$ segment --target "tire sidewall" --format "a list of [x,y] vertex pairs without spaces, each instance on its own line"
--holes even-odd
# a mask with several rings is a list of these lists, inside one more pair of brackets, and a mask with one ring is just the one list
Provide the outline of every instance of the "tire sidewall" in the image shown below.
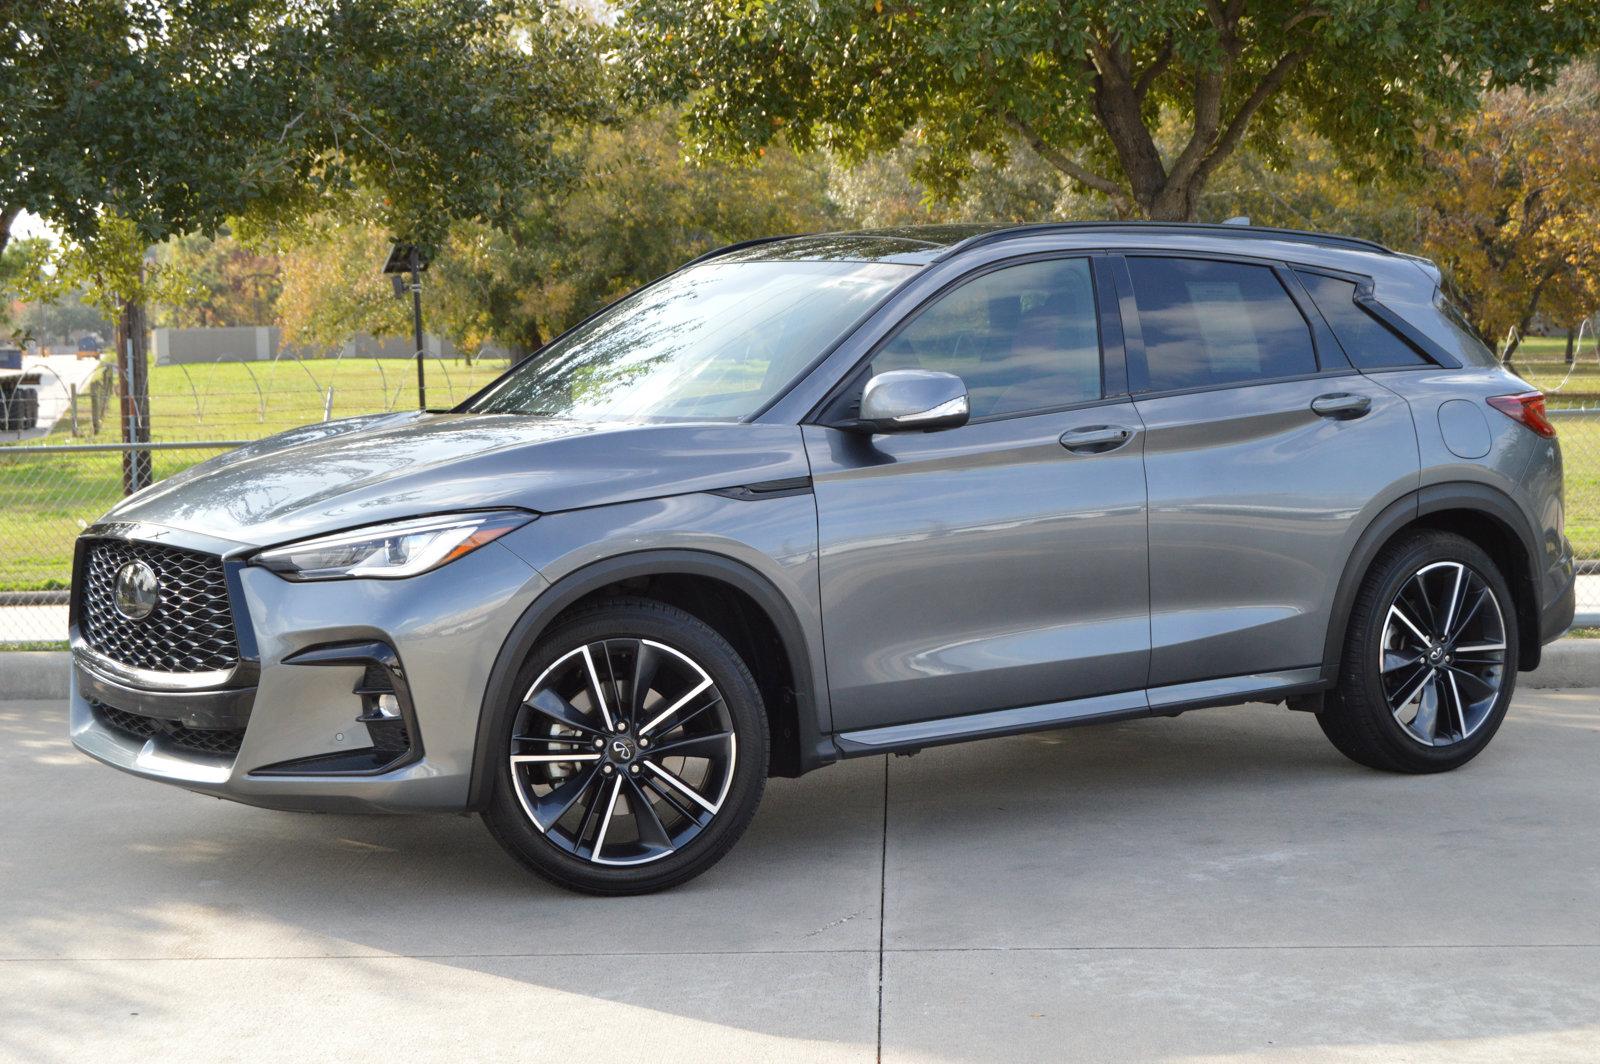
[[[1375,575],[1377,582],[1357,638],[1352,640],[1344,667],[1346,690],[1353,686],[1371,713],[1381,735],[1395,756],[1422,769],[1450,769],[1471,760],[1492,740],[1505,716],[1514,692],[1516,677],[1517,617],[1509,586],[1491,558],[1473,543],[1455,535],[1439,535],[1413,541],[1388,558]],[[1439,562],[1462,562],[1488,585],[1496,598],[1505,631],[1506,659],[1496,704],[1474,734],[1465,741],[1442,747],[1428,747],[1417,741],[1393,716],[1376,664],[1379,654],[1387,612],[1401,589],[1422,567]]]
[[[565,886],[600,893],[635,893],[665,888],[692,877],[715,862],[739,838],[752,817],[765,785],[768,757],[768,727],[758,688],[745,664],[722,637],[692,615],[660,603],[625,600],[583,611],[551,628],[519,667],[509,705],[499,707],[499,718],[491,734],[489,755],[494,769],[494,789],[484,815],[492,833],[513,855],[547,878]],[[606,639],[647,638],[688,656],[708,672],[729,710],[738,744],[733,780],[718,814],[694,839],[673,854],[645,865],[610,867],[586,862],[561,850],[531,823],[517,797],[509,763],[511,734],[522,697],[550,665],[578,646]]]

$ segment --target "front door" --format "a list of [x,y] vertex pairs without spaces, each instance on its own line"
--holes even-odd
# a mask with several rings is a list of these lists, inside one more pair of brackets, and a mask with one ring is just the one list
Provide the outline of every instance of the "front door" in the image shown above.
[[835,727],[845,730],[937,718],[1143,688],[1149,663],[1148,595],[1143,435],[1131,401],[1103,396],[1104,370],[1092,272],[1087,258],[1057,258],[1004,266],[968,280],[919,311],[872,356],[854,391],[873,373],[914,367],[957,373],[968,383],[972,421],[941,432],[861,435],[816,424],[804,429],[818,511],[824,637]]

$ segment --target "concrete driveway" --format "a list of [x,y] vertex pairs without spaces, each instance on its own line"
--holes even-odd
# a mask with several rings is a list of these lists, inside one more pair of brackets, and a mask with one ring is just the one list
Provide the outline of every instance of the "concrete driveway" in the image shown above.
[[8,1060],[628,1060],[1471,1061],[1600,1060],[1600,692],[1525,692],[1489,752],[1451,776],[1407,778],[1361,770],[1332,751],[1310,717],[1261,706],[1025,737],[837,766],[799,781],[774,781],[750,834],[717,869],[682,890],[640,899],[598,900],[563,894],[519,872],[472,819],[296,816],[234,806],[123,777],[72,752],[57,703],[0,702],[0,1058]]

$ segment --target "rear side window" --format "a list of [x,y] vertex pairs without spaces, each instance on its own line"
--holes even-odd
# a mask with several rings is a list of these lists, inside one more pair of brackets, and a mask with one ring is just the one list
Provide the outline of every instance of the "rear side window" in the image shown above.
[[1319,274],[1296,270],[1296,274],[1307,289],[1353,365],[1361,369],[1411,367],[1431,364],[1422,354],[1354,302],[1358,285],[1352,282]]
[[1144,343],[1147,381],[1132,383],[1140,390],[1159,391],[1250,382],[1316,373],[1318,367],[1309,326],[1271,267],[1200,259],[1130,256],[1125,260],[1132,279]]

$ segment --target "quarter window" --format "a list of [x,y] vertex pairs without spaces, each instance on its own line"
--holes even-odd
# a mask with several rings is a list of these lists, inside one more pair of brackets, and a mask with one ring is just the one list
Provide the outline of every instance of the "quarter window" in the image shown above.
[[[1159,391],[1252,382],[1315,373],[1318,367],[1308,324],[1272,269],[1264,266],[1197,259],[1132,256],[1125,259],[1133,282],[1145,352],[1146,381],[1132,380],[1135,390]],[[1136,379],[1138,367],[1130,367]]]
[[1297,275],[1306,288],[1352,363],[1359,369],[1428,366],[1428,360],[1405,341],[1355,303],[1357,287],[1355,283],[1326,275],[1296,270]]
[[973,418],[1041,411],[1097,399],[1101,397],[1101,357],[1094,291],[1087,259],[1076,258],[1032,262],[995,270],[958,287],[918,315],[872,358],[869,371],[874,375],[891,370],[924,369],[955,373],[966,382]]

